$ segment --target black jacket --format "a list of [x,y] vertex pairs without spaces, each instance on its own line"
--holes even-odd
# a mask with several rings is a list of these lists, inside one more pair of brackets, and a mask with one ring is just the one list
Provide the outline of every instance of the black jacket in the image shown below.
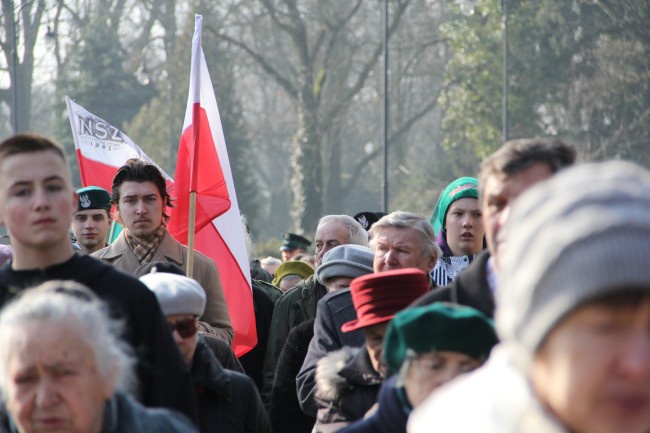
[[417,299],[410,306],[419,306],[428,305],[435,302],[451,302],[472,307],[480,311],[492,319],[494,315],[495,303],[493,294],[488,282],[487,275],[487,263],[490,257],[489,251],[485,251],[478,256],[466,269],[461,272],[453,282],[443,287],[436,288]]
[[347,322],[358,318],[352,300],[350,288],[328,293],[319,301],[314,326],[314,336],[311,342],[304,362],[296,379],[298,390],[298,396],[302,410],[312,416],[316,416],[317,409],[314,400],[315,372],[317,363],[329,353],[339,349],[344,346],[359,347],[366,343],[362,329],[346,333],[341,332],[341,326]]
[[314,334],[314,318],[298,325],[291,330],[278,360],[269,407],[269,416],[274,433],[310,433],[316,420],[317,419],[302,412],[298,400],[296,390],[296,376],[301,367],[311,340]]
[[379,390],[383,379],[373,368],[366,348],[353,348],[345,347],[340,350],[329,354],[319,362],[316,375],[317,382],[315,396],[318,408],[317,422],[315,428],[316,433],[327,433],[337,431],[350,423],[363,418],[376,402]]
[[197,419],[196,410],[189,372],[184,363],[154,294],[140,281],[105,264],[94,258],[75,254],[66,262],[42,269],[28,270],[13,270],[9,262],[0,271],[0,306],[4,305],[17,294],[25,289],[50,280],[73,280],[87,286],[100,298],[108,304],[112,316],[125,319],[127,327],[124,338],[134,349],[138,359],[137,374],[139,389],[139,400],[147,407],[166,407],[180,411],[193,420]]
[[224,369],[218,362],[216,358],[200,335],[192,362],[191,375],[195,390],[199,416],[199,425],[201,433],[271,433],[270,423],[258,392],[252,380],[244,374]]
[[[398,377],[396,375],[384,381],[379,392],[378,399],[378,409],[370,416],[354,423],[341,430],[340,433],[407,433],[406,427],[409,415],[412,409],[406,398],[404,391],[395,387],[396,382]],[[403,392],[401,399],[398,393]]]
[[265,352],[267,347],[269,333],[273,311],[274,303],[264,290],[260,287],[258,281],[252,280],[252,288],[254,311],[256,324],[257,342],[256,346],[251,350],[239,358],[239,360],[246,374],[253,379],[260,393],[262,389],[263,369]]

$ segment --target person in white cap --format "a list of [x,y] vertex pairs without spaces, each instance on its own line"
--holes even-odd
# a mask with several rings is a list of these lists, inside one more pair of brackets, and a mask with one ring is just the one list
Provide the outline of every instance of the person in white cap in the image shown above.
[[199,331],[199,317],[203,314],[206,303],[206,294],[198,282],[193,279],[180,275],[159,272],[155,272],[141,276],[140,280],[155,293],[171,330],[174,339],[191,373],[192,380],[194,384],[199,416],[199,425],[201,433],[271,433],[270,424],[254,382],[246,375],[223,368],[207,345],[203,336]]
[[487,433],[508,432],[572,433],[646,433],[650,432],[650,249],[650,172],[630,163],[611,161],[605,163],[576,166],[529,190],[517,200],[501,233],[503,237],[498,253],[500,274],[496,322],[497,332],[502,341],[484,367],[433,395],[415,411],[409,422],[408,433],[439,432]]

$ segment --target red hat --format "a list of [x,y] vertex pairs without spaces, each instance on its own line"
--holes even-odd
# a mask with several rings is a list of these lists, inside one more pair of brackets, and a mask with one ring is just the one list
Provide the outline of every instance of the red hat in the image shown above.
[[356,278],[350,284],[351,295],[358,319],[343,324],[341,328],[342,332],[350,332],[362,328],[388,321],[393,318],[395,314],[403,309],[429,290],[429,280],[426,274],[421,270],[413,268],[408,268],[370,274]]

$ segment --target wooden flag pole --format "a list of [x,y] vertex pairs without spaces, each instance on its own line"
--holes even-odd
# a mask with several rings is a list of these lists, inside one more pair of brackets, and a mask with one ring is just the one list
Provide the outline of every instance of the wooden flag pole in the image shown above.
[[191,278],[193,273],[194,255],[195,226],[196,202],[196,191],[191,191],[189,198],[189,213],[188,236],[188,247],[186,261],[186,275]]

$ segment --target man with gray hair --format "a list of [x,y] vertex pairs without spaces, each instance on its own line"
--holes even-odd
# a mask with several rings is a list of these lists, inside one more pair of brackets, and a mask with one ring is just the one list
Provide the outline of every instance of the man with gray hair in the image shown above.
[[409,424],[409,433],[435,432],[494,433],[508,431],[558,433],[646,433],[650,431],[650,267],[647,260],[650,254],[650,172],[631,163],[611,161],[597,164],[586,164],[570,169],[531,189],[517,201],[500,236],[504,242],[497,252],[500,272],[496,329],[502,341],[483,368],[431,396],[414,414]]
[[[404,268],[416,268],[425,272],[432,283],[430,276],[440,254],[432,226],[424,217],[410,212],[397,211],[384,216],[370,228],[370,247],[374,251],[373,268],[375,273]],[[314,334],[306,357],[297,379],[298,395],[302,410],[309,415],[316,416],[317,410],[314,400],[315,372],[318,361],[330,352],[337,350],[344,346],[360,347],[366,342],[362,329],[345,333],[341,332],[341,325],[357,318],[349,288],[328,294],[319,301],[314,328]]]
[[[276,363],[288,335],[292,328],[316,316],[316,309],[318,301],[327,293],[326,288],[312,275],[288,291],[277,300],[274,309],[264,361],[264,367],[262,396],[265,403],[269,402],[274,376]],[[367,246],[368,242],[368,234],[362,226],[353,218],[347,215],[326,215],[319,220],[314,238],[316,267],[319,266],[323,256],[326,252],[339,245],[352,244]]]

